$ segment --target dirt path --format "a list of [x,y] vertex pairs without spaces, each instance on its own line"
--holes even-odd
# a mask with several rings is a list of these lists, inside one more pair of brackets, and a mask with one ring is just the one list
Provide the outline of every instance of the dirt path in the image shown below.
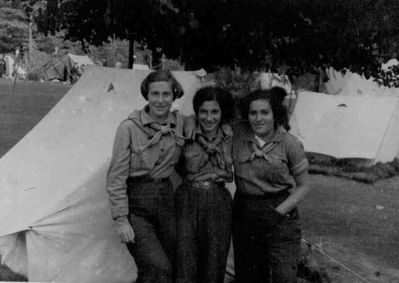
[[380,181],[372,185],[357,182],[341,178],[317,175],[311,175],[311,182],[313,190],[301,206],[304,233],[304,238],[312,243],[314,248],[322,251],[325,255],[317,251],[314,257],[320,265],[325,267],[333,282],[399,282],[399,176],[394,178]]

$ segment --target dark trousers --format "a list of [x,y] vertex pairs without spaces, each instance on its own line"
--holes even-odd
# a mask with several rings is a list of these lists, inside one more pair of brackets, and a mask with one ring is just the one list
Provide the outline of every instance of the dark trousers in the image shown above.
[[230,194],[223,185],[212,185],[210,189],[196,188],[187,183],[183,183],[178,189],[176,193],[177,240],[176,267],[176,282],[181,283],[216,283],[224,281],[227,257],[229,251],[231,236],[232,199]]
[[279,214],[273,209],[288,197],[288,193],[270,194],[266,196],[250,196],[237,193],[234,200],[233,213],[233,241],[235,262],[235,282],[256,283],[270,282],[277,283],[284,283],[297,282],[297,267],[300,254],[300,246],[301,234],[298,213],[296,209],[287,218]]
[[174,197],[173,187],[169,181],[159,182],[135,183],[132,181],[128,183],[129,213],[129,221],[133,228],[135,235],[135,243],[127,245],[136,262],[138,269],[138,277],[136,282],[152,282],[157,283],[168,282],[173,282],[173,273],[176,232]]

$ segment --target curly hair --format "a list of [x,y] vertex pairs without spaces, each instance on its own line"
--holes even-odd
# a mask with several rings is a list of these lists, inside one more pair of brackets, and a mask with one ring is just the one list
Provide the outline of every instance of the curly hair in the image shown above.
[[184,93],[183,89],[181,85],[176,79],[170,71],[155,71],[153,72],[152,72],[145,78],[141,84],[141,88],[140,89],[141,93],[145,99],[146,100],[148,100],[149,85],[154,82],[158,82],[162,81],[166,82],[170,82],[172,86],[173,99],[176,99],[182,97]]
[[199,109],[203,102],[208,101],[217,101],[221,110],[221,119],[222,123],[229,122],[233,119],[234,115],[234,101],[231,93],[223,88],[212,86],[208,86],[202,88],[197,91],[193,99],[193,108],[197,117],[198,115]]
[[241,114],[242,118],[246,120],[248,119],[249,109],[250,105],[253,101],[260,100],[267,100],[269,103],[273,113],[274,119],[274,128],[276,129],[280,126],[284,127],[287,131],[290,129],[287,109],[283,104],[284,99],[287,94],[284,88],[278,87],[273,87],[270,89],[258,89],[250,93],[245,97],[240,106]]

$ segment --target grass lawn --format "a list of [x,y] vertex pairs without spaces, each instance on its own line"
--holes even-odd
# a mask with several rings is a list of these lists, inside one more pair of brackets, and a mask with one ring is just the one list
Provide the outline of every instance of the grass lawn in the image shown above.
[[[300,207],[303,223],[303,236],[310,244],[304,244],[304,254],[308,265],[313,270],[322,271],[326,276],[322,278],[316,274],[311,282],[399,282],[399,235],[397,231],[399,226],[399,176],[370,185],[340,178],[318,175],[311,175],[311,183],[313,190]],[[18,82],[14,94],[12,94],[12,81],[2,79],[0,83],[0,157],[4,154],[40,121],[46,114],[64,95],[71,86],[53,83]],[[12,272],[0,265],[0,280],[22,280],[19,278],[11,278]]]
[[[313,243],[316,249],[321,250],[324,254],[317,253],[318,264],[325,266],[334,282],[399,282],[399,236],[398,232],[399,222],[399,176],[389,179],[379,181],[372,185],[341,178],[318,175],[311,175],[311,184],[314,190],[301,205],[304,233],[304,238]],[[344,266],[348,267],[351,271],[347,270]]]
[[0,157],[5,153],[40,121],[49,111],[63,96],[72,86],[58,83],[23,82],[17,81],[13,94],[13,81],[6,79],[0,79]]

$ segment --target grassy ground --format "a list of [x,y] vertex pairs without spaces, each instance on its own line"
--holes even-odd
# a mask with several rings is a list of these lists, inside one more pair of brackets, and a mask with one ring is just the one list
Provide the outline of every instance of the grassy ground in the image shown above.
[[[311,175],[312,192],[302,204],[300,208],[302,214],[304,239],[309,242],[303,244],[303,265],[302,271],[309,282],[399,282],[399,237],[397,231],[399,224],[398,212],[399,208],[399,177],[379,181],[372,185],[341,178],[317,175]],[[12,81],[0,80],[0,157],[6,152],[44,117],[47,112],[51,109],[68,90],[70,86],[61,84],[17,83],[15,93],[12,94]],[[12,278],[13,274],[5,267],[0,265],[0,280],[23,281],[20,277]]]
[[65,85],[57,83],[21,82],[17,82],[13,94],[13,81],[0,78],[0,157],[6,152],[18,141],[38,123],[69,89],[71,85]]
[[[323,254],[316,252],[322,263],[329,267],[329,272],[334,282],[395,282],[399,282],[399,237],[397,231],[399,224],[398,214],[399,210],[399,177],[379,181],[373,185],[369,185],[346,179],[317,175],[311,175],[311,182],[313,191],[301,206],[304,231],[304,238],[312,242],[315,249],[322,250]],[[354,271],[348,271],[344,266]]]

